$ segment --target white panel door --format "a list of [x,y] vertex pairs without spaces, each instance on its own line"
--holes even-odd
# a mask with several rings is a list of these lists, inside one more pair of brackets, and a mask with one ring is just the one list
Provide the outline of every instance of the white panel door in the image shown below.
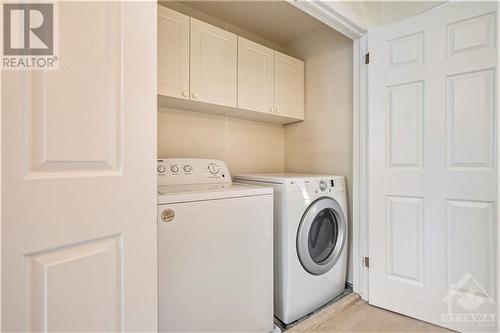
[[186,99],[189,99],[189,66],[190,21],[189,17],[158,4],[158,32],[157,55],[158,71],[158,94],[168,96]]
[[438,8],[417,16],[375,29],[369,33],[370,62],[369,67],[369,229],[370,277],[369,299],[371,304],[460,331],[497,331],[496,325],[497,277],[498,188],[497,123],[497,50],[496,3],[459,2]]
[[274,112],[274,55],[275,51],[266,47],[238,36],[238,108],[262,112],[270,113]]
[[275,112],[281,115],[298,119],[304,119],[304,62],[298,59],[293,58],[277,51],[275,53]]
[[2,108],[2,306],[2,331],[85,332],[157,331],[156,190],[155,161],[156,145],[156,3],[150,2],[59,2],[59,69],[54,71],[11,71],[3,73]]
[[190,82],[191,86],[191,100],[233,107],[237,107],[237,35],[208,24],[191,17],[191,78]]

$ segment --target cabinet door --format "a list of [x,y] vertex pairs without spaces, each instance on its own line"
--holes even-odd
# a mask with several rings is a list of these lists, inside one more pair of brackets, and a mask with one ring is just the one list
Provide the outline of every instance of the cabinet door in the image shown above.
[[238,36],[238,108],[262,112],[273,112],[274,108],[274,50],[268,48]]
[[158,4],[158,41],[157,45],[158,83],[158,94],[180,98],[189,99],[189,17]]
[[237,37],[236,35],[195,19],[191,17],[191,100],[233,107],[237,107]]
[[275,112],[281,115],[299,119],[304,119],[304,62],[276,51],[275,54]]

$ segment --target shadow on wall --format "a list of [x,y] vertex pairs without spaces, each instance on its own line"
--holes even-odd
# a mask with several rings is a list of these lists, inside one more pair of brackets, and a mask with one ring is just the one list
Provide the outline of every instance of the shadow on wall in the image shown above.
[[[322,27],[317,30],[295,41],[288,46],[288,53],[305,61],[305,121],[285,126],[285,172],[325,173],[345,176],[348,192],[349,213],[348,220],[352,221],[351,187],[352,181],[352,142],[353,132],[352,103],[353,98],[352,83],[353,69],[352,60],[353,52],[352,41],[339,33],[327,27]],[[349,263],[348,281],[352,282],[352,272],[351,257]],[[352,226],[349,222],[349,248],[351,253],[351,243]]]
[[218,159],[226,162],[231,174],[243,173],[272,172],[284,172],[284,130],[282,125],[240,119],[219,115],[212,115],[189,111],[160,108],[158,115],[158,157],[189,157]]

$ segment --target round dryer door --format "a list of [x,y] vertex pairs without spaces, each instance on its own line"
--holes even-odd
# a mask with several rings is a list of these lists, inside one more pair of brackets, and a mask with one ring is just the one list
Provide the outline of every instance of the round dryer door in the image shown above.
[[347,236],[347,228],[346,219],[338,202],[331,198],[323,197],[313,202],[307,209],[302,218],[297,235],[297,250],[299,259],[303,267],[310,273],[316,275],[320,275],[329,271],[335,264],[341,255]]

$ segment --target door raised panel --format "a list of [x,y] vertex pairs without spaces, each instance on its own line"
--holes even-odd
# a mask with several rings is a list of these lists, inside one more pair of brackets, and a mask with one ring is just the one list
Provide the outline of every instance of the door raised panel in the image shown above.
[[157,102],[156,47],[157,3],[146,1],[60,1],[54,13],[59,25],[54,39],[59,41],[58,69],[53,71],[10,71],[2,73],[2,248],[2,332],[92,332],[157,331],[156,198],[156,176],[144,170],[155,170]]
[[238,36],[238,107],[244,109],[262,112],[272,112],[274,105],[274,50],[268,48]]
[[89,173],[96,174],[116,173],[121,167],[122,103],[122,46],[120,6],[116,3],[101,3],[102,10],[95,10],[95,7],[83,3],[70,6],[59,6],[59,30],[60,59],[59,70],[47,72],[33,72],[25,77],[25,93],[32,98],[23,100],[24,106],[24,172],[27,177],[68,176],[76,176]]
[[453,288],[452,284],[457,284],[465,277],[470,276],[478,283],[468,286],[465,291],[469,291],[482,296],[494,297],[494,276],[495,266],[493,249],[495,248],[494,237],[495,229],[494,206],[492,202],[447,200],[447,242],[448,278],[448,288]]
[[423,211],[423,198],[415,197],[409,197],[389,196],[387,199],[387,275],[391,278],[404,282],[417,283],[422,284],[424,277],[423,273],[424,255],[424,245],[423,232],[424,228]]
[[197,101],[210,103],[232,107],[237,107],[237,35],[205,23],[191,17],[191,99]]
[[453,168],[493,168],[494,162],[495,122],[495,92],[494,83],[495,77],[493,68],[474,72],[453,75],[447,77],[447,117],[448,167]]
[[118,235],[25,256],[25,280],[27,284],[26,303],[26,325],[27,331],[44,331],[59,332],[82,331],[92,332],[103,331],[121,331],[123,318],[122,307],[123,296],[122,291],[122,237]]
[[293,117],[299,119],[304,119],[304,62],[276,51],[275,54],[275,100],[276,112],[283,115]]
[[411,65],[423,64],[424,60],[424,33],[422,32],[400,37],[388,41],[389,49],[389,67],[393,69],[397,69]]
[[488,13],[490,14],[483,15],[452,23],[447,25],[447,55],[452,56],[459,55],[476,51],[483,49],[490,49],[495,47],[496,29],[495,13]]
[[388,130],[387,165],[390,167],[415,167],[419,168],[423,167],[423,116],[424,96],[423,98],[424,82],[419,81],[388,87],[387,132]]
[[369,274],[369,303],[374,305],[460,332],[498,332],[498,275],[498,227],[498,144],[497,77],[498,55],[496,26],[498,2],[455,1],[369,31],[370,63],[367,67],[369,97],[367,121],[368,194],[369,246],[370,263]]
[[158,77],[158,94],[180,98],[189,99],[189,42],[190,20],[188,16],[182,14],[160,5],[158,5],[158,41],[157,45]]

